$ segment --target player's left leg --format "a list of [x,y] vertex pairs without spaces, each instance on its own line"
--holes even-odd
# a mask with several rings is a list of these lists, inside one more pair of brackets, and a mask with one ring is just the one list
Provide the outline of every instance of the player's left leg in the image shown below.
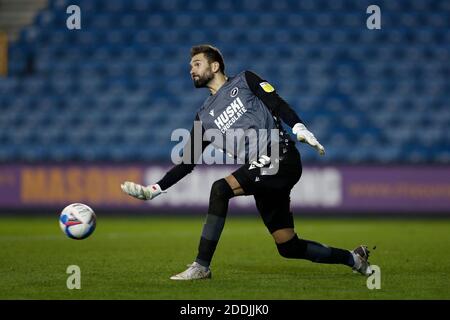
[[280,229],[273,232],[272,235],[276,243],[277,248],[280,255],[286,258],[305,259],[316,263],[335,264],[341,264],[353,267],[354,265],[354,259],[352,253],[348,250],[331,247],[314,241],[297,238],[298,237],[293,228],[288,228],[284,229]]
[[[274,238],[280,255],[286,258],[305,259],[316,263],[333,264],[341,264],[349,266],[354,270],[364,275],[368,276],[372,274],[372,270],[368,261],[369,253],[367,246],[360,246],[351,251],[343,249],[332,247],[310,240],[299,239],[293,229],[280,229],[271,234]],[[291,236],[291,240],[283,241],[283,240],[287,239]]]
[[290,212],[290,205],[289,190],[278,192],[273,192],[269,195],[264,193],[255,195],[256,204],[265,224],[275,241],[279,254],[285,258],[304,259],[317,263],[334,264],[342,264],[353,268],[363,274],[370,274],[371,272],[367,261],[369,252],[366,247],[361,246],[352,251],[328,246],[318,242],[299,238],[295,232],[292,212]]

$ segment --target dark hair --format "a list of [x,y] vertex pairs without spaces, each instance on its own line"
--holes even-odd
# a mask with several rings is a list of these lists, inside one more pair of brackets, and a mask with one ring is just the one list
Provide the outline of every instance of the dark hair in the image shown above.
[[211,45],[205,44],[204,45],[200,45],[194,46],[191,48],[191,58],[196,55],[202,53],[204,54],[209,63],[216,62],[220,63],[219,64],[219,68],[222,73],[224,73],[225,67],[223,57],[220,51],[215,47]]

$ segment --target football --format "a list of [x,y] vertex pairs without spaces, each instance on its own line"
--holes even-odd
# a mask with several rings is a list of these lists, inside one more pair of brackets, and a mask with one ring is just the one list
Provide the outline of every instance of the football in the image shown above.
[[64,234],[70,238],[78,240],[85,239],[91,235],[94,231],[96,227],[96,216],[93,210],[88,206],[84,204],[80,203],[74,203],[65,207],[61,212],[59,221],[60,227]]

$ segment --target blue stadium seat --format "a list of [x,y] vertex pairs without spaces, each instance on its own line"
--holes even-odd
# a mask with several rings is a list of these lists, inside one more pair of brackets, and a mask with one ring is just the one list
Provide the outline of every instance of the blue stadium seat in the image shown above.
[[[225,0],[214,2],[203,0],[184,1],[180,0],[153,1],[139,0],[53,0],[20,35],[9,49],[9,78],[0,78],[0,137],[0,161],[53,161],[88,160],[137,161],[168,160],[171,145],[168,141],[174,128],[190,128],[195,112],[208,94],[206,90],[194,90],[189,75],[189,49],[192,44],[210,42],[219,47],[225,56],[227,73],[231,75],[245,69],[250,69],[272,83],[280,94],[287,100],[327,148],[327,157],[321,161],[360,163],[373,162],[446,163],[450,161],[449,65],[450,22],[447,2],[414,0],[409,3],[410,11],[404,12],[403,1],[384,1],[383,24],[391,27],[376,31],[365,30],[365,18],[359,0],[307,0],[303,1],[285,0],[268,2],[239,0]],[[82,7],[82,30],[68,32],[65,28],[65,15],[60,15],[70,3]],[[301,147],[304,161],[315,161],[317,156],[313,150]]]

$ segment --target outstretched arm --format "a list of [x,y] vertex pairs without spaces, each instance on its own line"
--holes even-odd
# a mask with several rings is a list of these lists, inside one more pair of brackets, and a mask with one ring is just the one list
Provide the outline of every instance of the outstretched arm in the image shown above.
[[[202,141],[202,146],[201,150],[195,148],[194,133],[194,126],[193,126],[190,133],[190,137],[188,141],[183,150],[183,155],[188,154],[189,162],[187,163],[181,163],[175,166],[167,172],[165,176],[160,180],[156,183],[161,187],[162,191],[167,189],[182,179],[187,175],[192,172],[198,160],[205,149],[210,143],[209,141]],[[202,137],[204,134],[204,130],[202,126]],[[200,121],[199,120],[197,115],[196,121]]]
[[[193,126],[190,133],[190,137],[183,150],[183,155],[188,154],[189,162],[176,165],[168,171],[164,177],[155,184],[147,186],[143,186],[129,181],[123,183],[121,187],[124,192],[138,199],[145,200],[150,200],[159,195],[182,179],[187,175],[192,172],[198,160],[205,148],[209,145],[210,141],[202,141],[202,145],[201,152],[195,148],[194,133],[194,126]],[[199,120],[198,115],[195,121]]]
[[317,149],[320,155],[323,155],[325,151],[323,146],[319,143],[315,137],[306,127],[301,119],[285,100],[281,98],[271,84],[264,80],[254,73],[246,70],[245,75],[247,83],[251,91],[263,102],[273,115],[278,117],[291,127],[293,132],[299,141],[307,143]]

